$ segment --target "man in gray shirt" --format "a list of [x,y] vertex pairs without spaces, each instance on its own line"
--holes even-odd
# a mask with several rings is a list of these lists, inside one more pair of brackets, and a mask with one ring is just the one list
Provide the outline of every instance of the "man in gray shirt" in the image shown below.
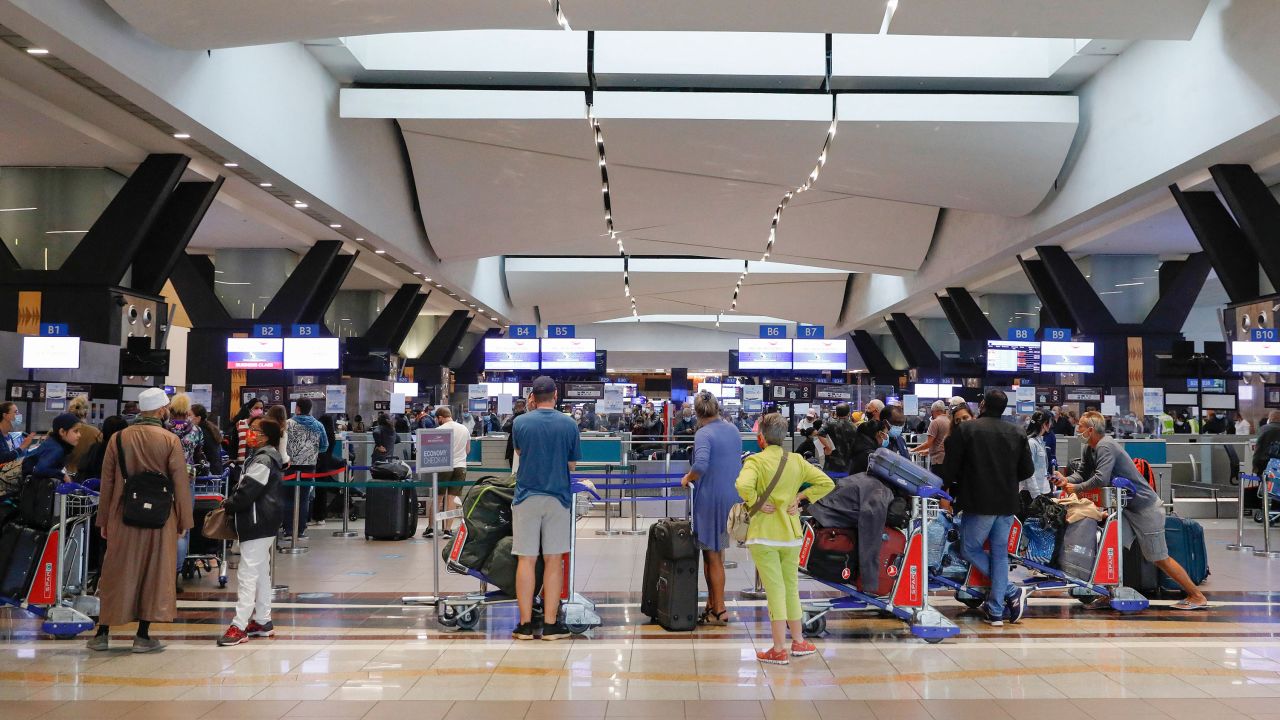
[[1135,535],[1142,555],[1177,583],[1185,592],[1185,599],[1171,607],[1182,610],[1203,610],[1209,607],[1207,598],[1191,580],[1183,567],[1169,555],[1165,535],[1165,512],[1160,498],[1136,468],[1132,460],[1118,441],[1105,435],[1106,418],[1100,413],[1091,411],[1084,414],[1077,425],[1076,433],[1087,445],[1080,471],[1067,475],[1058,472],[1055,483],[1067,493],[1091,490],[1111,485],[1113,478],[1121,477],[1130,480],[1135,488],[1124,512],[1124,527]]

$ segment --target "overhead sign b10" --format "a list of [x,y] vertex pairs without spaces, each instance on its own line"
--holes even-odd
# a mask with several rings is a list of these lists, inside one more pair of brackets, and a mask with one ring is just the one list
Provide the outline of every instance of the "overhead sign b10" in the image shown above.
[[1275,342],[1280,341],[1280,332],[1275,328],[1253,328],[1250,333],[1250,340],[1256,342]]

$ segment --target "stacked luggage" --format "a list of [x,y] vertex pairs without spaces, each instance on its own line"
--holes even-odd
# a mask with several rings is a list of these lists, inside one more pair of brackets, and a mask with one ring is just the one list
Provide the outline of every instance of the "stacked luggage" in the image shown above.
[[[412,486],[370,486],[365,492],[365,534],[367,539],[386,540],[402,540],[411,538],[416,534],[418,521],[416,488]],[[404,482],[408,479],[410,470],[407,464],[398,460],[374,463],[370,472],[372,481]]]
[[[464,518],[455,535],[443,548],[442,557],[450,572],[477,575],[509,596],[514,597],[517,560],[512,553],[512,505],[515,494],[515,477],[485,476],[464,493],[462,507]],[[537,575],[542,575],[542,561],[539,557]]]
[[641,612],[669,631],[685,631],[694,629],[697,620],[698,588],[698,553],[690,519],[668,518],[656,522],[650,527],[642,583]]
[[6,504],[0,512],[3,524],[0,534],[0,597],[20,604],[25,601],[32,583],[38,573],[41,559],[50,530],[56,524],[55,503],[57,481],[49,478],[28,478],[22,483],[16,504]]

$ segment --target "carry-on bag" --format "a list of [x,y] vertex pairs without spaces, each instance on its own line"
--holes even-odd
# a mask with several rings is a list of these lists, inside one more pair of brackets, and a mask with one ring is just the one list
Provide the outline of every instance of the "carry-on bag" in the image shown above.
[[[220,508],[224,497],[220,495],[197,495],[194,501],[193,510],[194,525],[190,537],[188,549],[188,555],[219,555],[222,551],[222,539],[208,537],[204,534],[205,520],[210,513]],[[229,539],[235,540],[234,536]]]
[[642,582],[641,611],[669,632],[691,630],[696,624],[698,589],[697,551],[690,520],[671,518],[657,521],[650,528]]
[[[494,585],[504,594],[512,598],[516,597],[516,574],[518,562],[518,557],[513,554],[513,539],[510,535],[499,540],[494,548],[492,553],[485,561],[480,571],[488,583]],[[543,580],[544,561],[540,555],[536,561],[535,574],[535,585],[540,591]]]
[[867,594],[882,596],[890,593],[901,570],[905,557],[907,538],[906,533],[898,528],[886,527],[881,536],[881,546],[879,550],[877,563],[878,577],[874,579],[876,586],[872,586],[869,579],[861,577],[857,572],[857,588]]
[[1045,527],[1043,522],[1040,518],[1032,517],[1023,522],[1021,538],[1025,546],[1023,555],[1028,560],[1047,565],[1053,561],[1057,547],[1057,533]]
[[1138,545],[1135,540],[1126,550],[1123,557],[1123,577],[1124,585],[1131,588],[1148,597],[1156,597],[1160,591],[1159,579],[1162,575],[1155,566],[1143,556]]
[[365,508],[366,512],[365,535],[367,539],[384,540],[403,540],[413,537],[417,531],[418,518],[416,510],[416,489],[412,487],[369,487],[366,492]]
[[1080,579],[1087,579],[1091,578],[1097,555],[1099,523],[1093,520],[1086,518],[1066,525],[1059,551],[1060,569],[1069,576]]
[[0,580],[0,596],[14,600],[21,601],[25,599],[39,567],[41,555],[44,549],[47,532],[12,522],[0,532]]
[[912,495],[917,494],[920,487],[927,486],[942,488],[943,480],[926,469],[888,448],[878,448],[869,456],[867,472],[890,485],[896,491]]
[[[1171,514],[1165,521],[1165,537],[1170,556],[1182,566],[1194,584],[1199,585],[1209,576],[1209,570],[1207,559],[1207,552],[1202,525],[1194,520],[1182,518]],[[1159,582],[1161,589],[1178,592],[1182,589],[1169,577],[1160,571]]]
[[662,559],[687,558],[696,557],[696,548],[690,519],[669,518],[660,520],[651,525],[648,533],[645,561],[642,577],[641,613],[653,618],[657,616],[657,585],[660,563]]
[[55,524],[55,504],[57,480],[52,478],[27,477],[21,486],[18,505],[20,517],[24,525],[41,530],[49,530]]

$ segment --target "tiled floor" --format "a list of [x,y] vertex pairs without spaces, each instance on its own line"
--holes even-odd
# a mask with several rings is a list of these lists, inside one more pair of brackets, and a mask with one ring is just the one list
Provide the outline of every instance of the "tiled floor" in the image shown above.
[[[782,667],[759,665],[753,651],[768,644],[765,611],[760,601],[734,600],[730,627],[668,634],[640,617],[636,604],[642,539],[634,537],[597,538],[588,526],[581,530],[578,587],[598,603],[605,625],[572,641],[515,643],[505,636],[515,621],[511,605],[488,608],[475,633],[440,627],[431,607],[404,606],[398,596],[431,591],[430,543],[378,543],[330,537],[333,528],[315,529],[310,554],[277,557],[277,580],[292,586],[274,608],[279,637],[224,649],[212,643],[230,617],[231,592],[207,577],[193,584],[181,602],[179,622],[152,629],[169,644],[162,654],[135,656],[126,652],[131,627],[114,628],[120,650],[95,655],[75,643],[39,638],[31,621],[11,614],[8,638],[0,643],[0,720],[72,720],[313,717],[412,720],[587,718],[745,718],[749,720],[1117,720],[1280,720],[1280,585],[1276,562],[1225,552],[1230,535],[1226,523],[1208,522],[1212,575],[1206,589],[1217,607],[1207,613],[1179,614],[1164,599],[1136,617],[1088,610],[1068,598],[1039,597],[1021,625],[991,629],[945,594],[936,597],[936,606],[961,627],[961,635],[936,646],[912,638],[901,622],[863,611],[832,615],[818,654]],[[732,590],[750,586],[751,572],[745,553],[734,553],[741,566],[729,572]],[[474,581],[445,574],[442,585],[448,592],[474,588]]]

